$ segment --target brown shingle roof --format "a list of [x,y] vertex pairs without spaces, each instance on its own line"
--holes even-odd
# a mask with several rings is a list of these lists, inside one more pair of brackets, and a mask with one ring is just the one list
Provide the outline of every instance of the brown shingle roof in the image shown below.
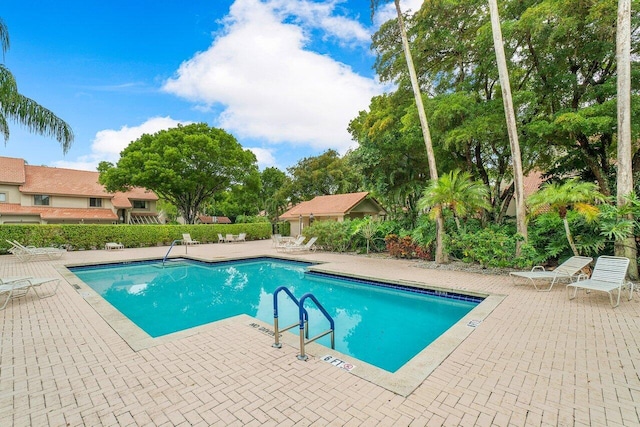
[[16,158],[0,157],[0,183],[15,184],[21,184],[25,182],[25,164],[23,159]]
[[111,196],[98,181],[99,173],[97,172],[38,166],[25,165],[26,181],[20,188],[21,193],[34,194],[61,195],[93,197],[110,198]]
[[0,215],[14,214],[17,215],[39,215],[42,219],[49,220],[59,220],[63,219],[74,220],[108,220],[113,221],[117,220],[116,214],[109,209],[91,208],[63,208],[36,206],[22,206],[18,204],[0,203]]
[[0,157],[0,183],[20,184],[20,192],[27,194],[38,194],[106,198],[113,198],[113,203],[116,208],[132,208],[130,200],[158,200],[157,195],[152,191],[137,187],[125,192],[108,193],[98,181],[99,172],[40,166],[25,165],[24,159]]
[[351,193],[334,195],[318,196],[309,201],[303,202],[295,206],[280,216],[281,219],[296,218],[300,215],[307,216],[312,213],[316,216],[325,216],[342,215],[347,213],[368,196],[369,192],[360,192],[358,193]]
[[230,219],[228,217],[224,216],[211,216],[199,215],[198,218],[202,224],[230,224],[232,223]]

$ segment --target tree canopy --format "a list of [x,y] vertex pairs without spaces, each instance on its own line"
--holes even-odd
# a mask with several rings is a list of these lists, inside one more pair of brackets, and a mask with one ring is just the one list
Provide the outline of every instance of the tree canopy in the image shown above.
[[100,182],[109,191],[125,190],[134,186],[142,187],[152,190],[162,198],[173,204],[188,223],[193,223],[203,203],[213,197],[216,193],[229,190],[235,185],[249,183],[257,186],[256,178],[258,174],[256,157],[252,152],[243,148],[232,135],[221,129],[210,127],[204,123],[197,123],[160,131],[152,135],[144,134],[122,151],[120,158],[116,166],[106,161],[99,164]]

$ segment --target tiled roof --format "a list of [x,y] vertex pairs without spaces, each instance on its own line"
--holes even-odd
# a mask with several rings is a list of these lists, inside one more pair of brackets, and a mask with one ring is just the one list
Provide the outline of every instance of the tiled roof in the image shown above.
[[25,165],[26,181],[20,188],[21,193],[34,194],[61,195],[108,198],[112,197],[98,181],[99,173],[95,172],[51,167]]
[[36,206],[22,206],[18,204],[4,203],[0,203],[0,215],[38,215],[45,220],[60,220],[64,219],[73,220],[109,220],[113,221],[117,220],[116,214],[109,209],[91,208],[63,208]]
[[130,200],[158,200],[157,194],[143,188],[135,187],[128,191],[124,192],[108,193],[98,181],[99,172],[40,166],[25,165],[24,160],[0,156],[0,183],[20,184],[20,192],[27,194],[39,194],[90,197],[114,199],[113,203],[116,208],[132,208]]
[[25,164],[23,159],[16,158],[0,157],[0,183],[17,184],[21,184],[25,182]]
[[198,218],[202,224],[230,224],[232,223],[230,219],[228,217],[224,216],[211,216],[199,215]]
[[323,216],[342,215],[349,212],[368,196],[369,192],[361,192],[357,193],[351,193],[334,195],[318,196],[309,201],[303,202],[295,206],[280,216],[281,219],[296,218],[301,215],[306,217],[312,213],[316,216]]

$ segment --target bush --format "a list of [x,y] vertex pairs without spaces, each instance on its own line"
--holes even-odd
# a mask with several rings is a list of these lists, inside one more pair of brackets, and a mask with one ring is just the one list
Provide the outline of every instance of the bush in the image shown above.
[[484,267],[503,267],[526,268],[541,261],[541,257],[531,245],[523,245],[522,250],[522,255],[516,259],[515,254],[517,241],[523,238],[515,233],[509,233],[505,227],[494,226],[485,228],[474,233],[466,233],[450,236],[449,245],[452,254],[465,262],[476,262],[480,264]]
[[385,241],[387,250],[391,256],[398,258],[411,259],[415,258],[429,260],[433,260],[433,256],[429,247],[424,247],[418,244],[409,236],[400,237],[395,234],[386,235]]
[[10,246],[7,240],[15,240],[26,245],[63,247],[69,250],[79,250],[102,249],[107,242],[118,242],[129,248],[169,245],[175,240],[182,240],[182,233],[189,233],[194,240],[198,240],[203,243],[218,243],[218,234],[232,234],[247,233],[247,240],[267,239],[271,234],[271,225],[267,223],[251,223],[249,224],[177,225],[138,225],[52,224],[48,225],[32,224],[27,225],[17,224],[0,225],[0,253],[7,253]]
[[352,223],[349,219],[342,222],[334,221],[316,221],[310,226],[303,230],[303,234],[308,237],[314,236],[318,238],[316,244],[324,249],[324,250],[338,252],[345,252],[350,249],[352,230]]

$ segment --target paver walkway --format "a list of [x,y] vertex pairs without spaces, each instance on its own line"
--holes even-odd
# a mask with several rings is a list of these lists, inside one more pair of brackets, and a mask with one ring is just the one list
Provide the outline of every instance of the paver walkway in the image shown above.
[[[318,252],[298,257],[324,261],[333,271],[507,295],[503,301],[471,334],[410,396],[402,397],[315,358],[300,362],[295,347],[271,348],[272,338],[243,323],[222,321],[191,336],[135,352],[109,326],[70,284],[63,283],[55,296],[40,300],[33,294],[11,301],[0,315],[0,426],[134,426],[138,425],[191,426],[229,425],[406,426],[631,426],[640,425],[640,296],[611,308],[606,294],[583,294],[569,302],[564,286],[557,286],[550,292],[535,292],[531,286],[514,286],[508,277],[423,269],[410,261],[371,258]],[[166,247],[155,248],[70,252],[62,260],[19,262],[12,256],[0,256],[0,277],[23,275],[46,277],[59,275],[58,265],[165,256]],[[173,251],[209,259],[254,255],[277,255],[269,241],[179,247]]]

